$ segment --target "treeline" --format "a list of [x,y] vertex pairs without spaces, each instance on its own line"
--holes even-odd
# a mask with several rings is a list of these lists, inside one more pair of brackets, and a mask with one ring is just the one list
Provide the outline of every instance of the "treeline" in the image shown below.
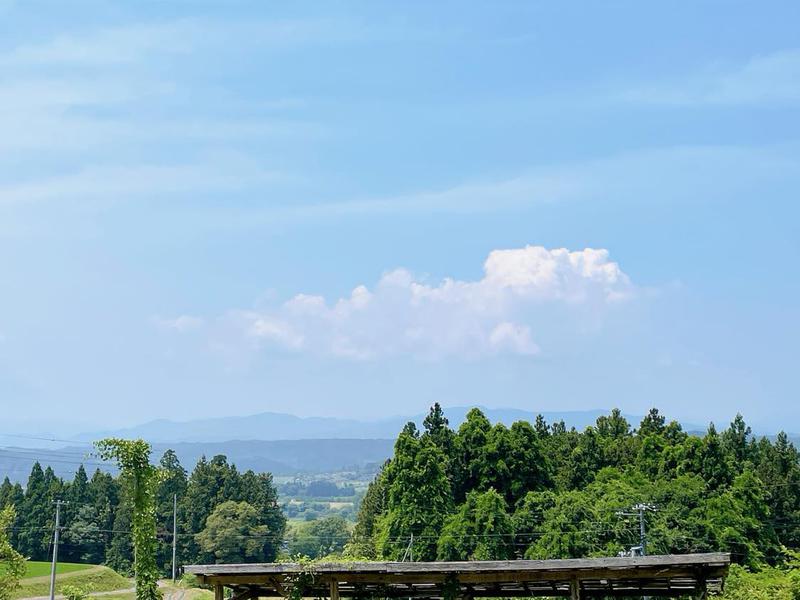
[[423,432],[410,422],[397,438],[394,454],[370,486],[362,503],[348,554],[383,559],[445,560],[584,557],[618,555],[640,544],[638,518],[629,514],[636,504],[648,504],[655,510],[646,510],[647,553],[732,552],[735,561],[750,566],[781,563],[788,549],[800,548],[800,463],[797,451],[783,432],[774,439],[755,438],[741,416],[719,433],[712,424],[704,436],[688,435],[676,421],[669,422],[654,408],[634,430],[617,409],[583,431],[566,428],[563,422],[548,424],[540,416],[534,423],[517,422],[510,426],[490,423],[480,410],[474,408],[457,431],[453,431],[437,403],[424,422]]
[[[158,563],[164,574],[170,572],[172,560],[173,498],[177,496],[178,564],[203,563],[223,561],[272,560],[278,555],[286,523],[270,473],[239,472],[222,454],[207,461],[203,456],[189,475],[174,452],[169,450],[160,458],[162,477],[156,494],[156,510],[159,544]],[[16,519],[9,531],[12,545],[24,555],[34,560],[47,560],[51,552],[54,521],[54,500],[59,499],[68,502],[62,509],[62,542],[59,546],[59,559],[66,562],[103,563],[121,572],[131,572],[133,560],[129,503],[123,501],[128,491],[118,478],[97,469],[89,478],[83,466],[79,467],[72,481],[66,481],[56,476],[50,467],[43,469],[38,461],[33,467],[25,487],[5,479],[0,487],[0,506],[15,505]]]
[[307,483],[297,480],[278,485],[278,490],[282,496],[297,497],[322,498],[336,498],[343,497],[348,498],[356,495],[355,487],[351,484],[340,485],[332,481],[324,480],[314,480]]

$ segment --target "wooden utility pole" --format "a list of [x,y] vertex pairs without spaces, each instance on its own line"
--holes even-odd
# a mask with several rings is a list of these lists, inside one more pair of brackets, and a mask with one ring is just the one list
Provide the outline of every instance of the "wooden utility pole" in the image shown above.
[[177,494],[174,494],[173,503],[173,529],[172,552],[172,578],[173,584],[176,580],[176,575],[177,571],[176,567],[177,531]]
[[56,500],[54,503],[56,507],[52,557],[50,583],[50,592],[49,596],[50,600],[54,600],[55,596],[56,573],[57,567],[60,530],[60,512],[61,506],[68,503],[61,500]]

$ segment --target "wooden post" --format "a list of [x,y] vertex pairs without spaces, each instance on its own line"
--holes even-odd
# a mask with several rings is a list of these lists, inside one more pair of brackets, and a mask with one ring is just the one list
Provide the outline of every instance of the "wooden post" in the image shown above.
[[578,579],[572,579],[570,582],[570,596],[571,600],[581,600],[582,597],[580,585]]
[[330,582],[330,600],[340,600],[339,591],[338,581],[333,578]]
[[224,586],[218,583],[214,585],[214,594],[215,600],[224,600]]
[[697,591],[695,597],[696,600],[707,600],[708,598],[707,586],[705,578],[700,577],[698,580],[698,584]]

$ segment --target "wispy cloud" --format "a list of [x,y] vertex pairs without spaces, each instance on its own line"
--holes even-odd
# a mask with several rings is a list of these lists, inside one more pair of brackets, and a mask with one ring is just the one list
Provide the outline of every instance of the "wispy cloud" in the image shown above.
[[[234,310],[216,320],[216,328],[230,345],[232,330],[239,332],[239,342],[257,348],[268,348],[361,360],[393,356],[412,356],[425,359],[435,359],[453,356],[471,358],[501,354],[536,356],[541,350],[536,338],[537,328],[558,310],[571,317],[588,312],[597,318],[614,306],[635,297],[637,289],[605,249],[588,249],[577,251],[529,246],[524,248],[492,251],[484,263],[484,277],[475,281],[448,279],[432,285],[400,268],[384,274],[372,290],[360,284],[347,296],[329,303],[321,296],[298,294],[279,307],[261,310]],[[183,318],[165,321],[172,329],[183,330]],[[561,325],[565,330],[573,326],[569,317]]]
[[688,76],[682,81],[646,85],[627,90],[616,97],[621,100],[637,104],[676,106],[740,106],[744,105],[763,106],[794,104],[800,102],[800,49],[789,49],[782,51],[753,57],[744,64],[708,67],[705,71]]
[[120,27],[109,27],[80,33],[59,35],[40,42],[21,45],[0,56],[0,65],[7,67],[42,67],[70,65],[74,66],[97,67],[135,63],[154,53],[188,53],[200,32],[196,24],[186,21],[158,24],[137,24]]
[[[795,144],[768,146],[684,146],[643,149],[595,159],[538,166],[508,177],[493,180],[465,182],[435,190],[423,190],[407,194],[338,201],[316,202],[311,201],[268,207],[262,219],[276,222],[382,215],[427,213],[478,213],[528,209],[532,207],[561,202],[600,202],[617,204],[668,203],[676,205],[725,201],[732,192],[777,181],[800,180],[800,158]],[[257,214],[248,214],[248,223],[260,223]]]
[[153,321],[157,326],[166,330],[170,330],[184,333],[200,329],[204,324],[204,320],[201,318],[189,315],[181,315],[177,317],[171,318],[154,317]]
[[356,18],[317,18],[255,20],[251,21],[238,19],[214,20],[195,18],[156,22],[133,23],[122,26],[103,27],[60,35],[37,42],[20,45],[0,55],[0,66],[22,68],[64,66],[93,68],[135,64],[153,56],[177,58],[200,50],[213,51],[250,48],[289,49],[306,46],[319,46],[380,41],[419,39],[437,39],[435,33],[383,23],[375,23]]
[[150,164],[119,166],[88,167],[75,173],[43,179],[0,186],[0,206],[5,205],[54,201],[70,201],[79,200],[83,203],[95,203],[100,201],[103,205],[139,197],[163,198],[175,194],[200,191],[232,191],[273,183],[282,177],[279,173],[268,171],[246,162],[227,161],[172,165]]

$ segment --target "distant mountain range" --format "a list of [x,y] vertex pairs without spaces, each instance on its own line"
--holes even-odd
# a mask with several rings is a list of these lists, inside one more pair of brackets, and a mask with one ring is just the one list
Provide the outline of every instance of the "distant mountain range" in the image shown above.
[[[71,478],[80,463],[91,471],[101,465],[91,455],[91,442],[106,437],[142,438],[152,442],[155,460],[168,448],[175,450],[184,466],[190,470],[201,456],[225,455],[241,469],[268,471],[280,476],[348,471],[370,472],[391,456],[395,439],[406,422],[413,421],[421,427],[425,414],[368,420],[316,417],[300,417],[283,413],[265,412],[250,416],[201,419],[185,421],[157,420],[126,429],[89,432],[76,436],[71,440],[49,440],[44,437],[32,438],[22,435],[12,435],[9,439],[19,438],[19,442],[13,447],[0,447],[0,478],[7,476],[16,481],[25,481],[35,461],[51,466],[58,475]],[[582,429],[596,422],[598,417],[609,414],[609,410],[596,409],[580,411],[541,412],[548,423],[564,421],[567,426]],[[502,422],[509,425],[518,420],[533,421],[539,413],[517,409],[496,409],[479,407],[492,422]],[[464,420],[471,407],[446,407],[445,413],[452,427],[457,428]],[[702,434],[706,426],[683,423],[685,430]],[[640,416],[625,414],[632,426],[636,428],[641,420]]]
[[[162,419],[148,422],[131,428],[83,433],[75,437],[76,441],[91,441],[110,436],[132,438],[143,438],[153,443],[166,442],[220,442],[234,440],[366,439],[394,439],[406,422],[414,420],[420,427],[426,414],[400,416],[376,420],[361,420],[330,417],[300,417],[283,413],[266,412],[248,416],[214,418],[183,421],[175,421]],[[608,410],[597,409],[580,411],[546,412],[541,413],[549,423],[563,420],[567,426],[581,429],[595,422],[599,416],[609,414]],[[495,409],[479,407],[491,421],[510,424],[518,420],[533,421],[539,413],[516,409]],[[458,427],[464,420],[467,413],[472,407],[452,407],[444,409],[452,427]],[[642,416],[625,415],[633,426],[637,426]],[[689,426],[693,429],[704,429],[704,427]]]
[[[269,472],[279,476],[350,471],[373,473],[393,453],[394,439],[311,439],[307,440],[279,440],[275,441],[255,440],[246,441],[153,443],[153,460],[157,461],[167,449],[174,449],[184,467],[190,472],[201,456],[212,457],[219,454],[224,455],[241,470],[251,469],[257,472]],[[104,464],[92,455],[92,448],[89,444],[59,448],[37,449],[14,447],[0,448],[0,482],[6,475],[13,481],[25,482],[35,461],[51,467],[57,475],[70,480],[81,463],[91,473],[97,468],[107,471],[115,471],[108,464]]]

